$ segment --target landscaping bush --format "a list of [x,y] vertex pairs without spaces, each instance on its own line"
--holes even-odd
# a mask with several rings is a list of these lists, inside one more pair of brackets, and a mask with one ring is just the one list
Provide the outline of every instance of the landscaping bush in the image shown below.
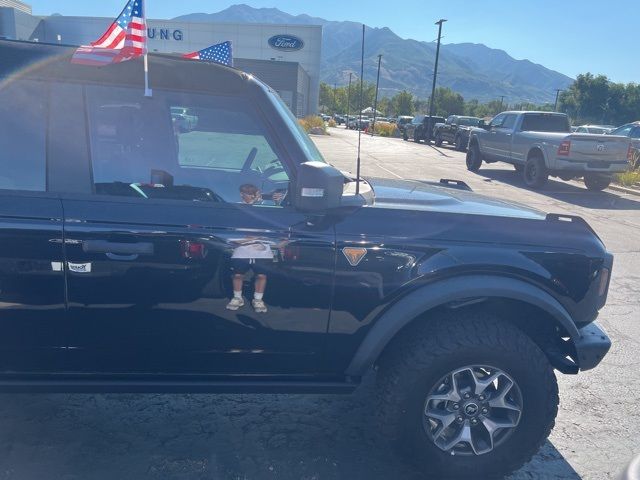
[[383,137],[391,137],[396,136],[398,130],[396,125],[392,123],[386,122],[376,122],[375,129],[374,133]]
[[640,185],[640,171],[630,171],[628,172],[620,173],[616,175],[616,180],[619,184],[630,187],[636,185]]
[[321,131],[326,132],[326,125],[322,118],[318,116],[308,116],[302,119],[298,119],[300,124],[307,133],[311,133],[312,129],[315,131],[323,130]]
[[328,122],[328,126],[334,128],[338,125],[337,124],[335,120],[334,119],[330,119]]

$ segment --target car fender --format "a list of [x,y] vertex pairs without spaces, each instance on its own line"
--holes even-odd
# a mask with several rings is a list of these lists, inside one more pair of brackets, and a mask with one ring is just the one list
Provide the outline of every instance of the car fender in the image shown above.
[[373,366],[379,356],[395,335],[413,320],[425,312],[454,301],[474,298],[497,297],[523,301],[542,309],[551,315],[566,331],[573,342],[579,340],[580,334],[570,315],[562,305],[548,293],[536,286],[518,279],[489,275],[468,275],[448,279],[420,287],[402,297],[380,314],[360,345],[345,373],[348,376],[361,376]]
[[540,151],[543,157],[544,162],[547,169],[550,169],[551,167],[548,157],[548,154],[544,144],[540,143],[533,143],[529,148],[526,155],[525,160],[526,161],[534,151]]

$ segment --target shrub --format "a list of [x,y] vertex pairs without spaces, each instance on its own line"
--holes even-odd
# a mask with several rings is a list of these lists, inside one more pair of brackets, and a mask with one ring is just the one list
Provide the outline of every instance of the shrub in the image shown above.
[[629,186],[640,185],[640,171],[630,171],[628,172],[620,173],[616,175],[616,179],[617,183],[625,186]]
[[398,131],[397,127],[395,124],[387,122],[376,122],[375,129],[374,133],[381,136],[386,137],[392,137],[397,135]]
[[312,129],[320,129],[326,133],[326,125],[322,118],[318,116],[308,116],[304,118],[299,120],[300,124],[307,133],[310,133]]
[[334,128],[337,126],[336,121],[334,119],[330,119],[328,122],[328,126]]

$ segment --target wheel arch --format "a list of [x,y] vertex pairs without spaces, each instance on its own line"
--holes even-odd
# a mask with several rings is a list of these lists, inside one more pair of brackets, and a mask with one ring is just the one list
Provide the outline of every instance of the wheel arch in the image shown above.
[[580,333],[565,308],[548,293],[536,286],[521,280],[487,275],[470,275],[446,280],[421,287],[406,295],[380,314],[360,345],[345,373],[349,376],[361,376],[381,359],[388,348],[415,326],[431,321],[444,309],[477,308],[489,309],[505,316],[510,312],[518,312],[519,320],[510,320],[524,331],[545,353],[554,367],[565,373],[578,373],[577,363],[571,357],[576,358],[574,344],[580,337]]
[[531,146],[527,154],[526,159],[527,160],[528,160],[534,156],[540,156],[543,160],[545,164],[546,167],[549,168],[549,163],[544,148],[540,145],[536,144],[536,145]]

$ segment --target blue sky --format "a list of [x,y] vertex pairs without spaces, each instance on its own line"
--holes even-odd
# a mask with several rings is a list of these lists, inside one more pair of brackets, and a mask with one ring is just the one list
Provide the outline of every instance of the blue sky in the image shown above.
[[[307,14],[332,20],[348,20],[365,23],[374,27],[388,27],[401,37],[431,42],[437,35],[436,26],[432,24],[441,17],[449,20],[443,26],[444,43],[474,42],[505,50],[512,56],[519,59],[525,58],[573,77],[584,72],[601,73],[618,82],[640,82],[640,64],[637,53],[640,2],[636,0],[619,0],[612,5],[603,0],[376,0],[357,1],[333,0],[280,0],[276,2],[260,0],[244,0],[253,7],[274,7],[291,14]],[[95,0],[83,2],[76,0],[24,0],[33,6],[34,13],[44,15],[55,13],[86,16],[116,16],[127,0]],[[170,18],[187,13],[200,12],[213,13],[238,2],[203,0],[146,0],[148,18]]]

